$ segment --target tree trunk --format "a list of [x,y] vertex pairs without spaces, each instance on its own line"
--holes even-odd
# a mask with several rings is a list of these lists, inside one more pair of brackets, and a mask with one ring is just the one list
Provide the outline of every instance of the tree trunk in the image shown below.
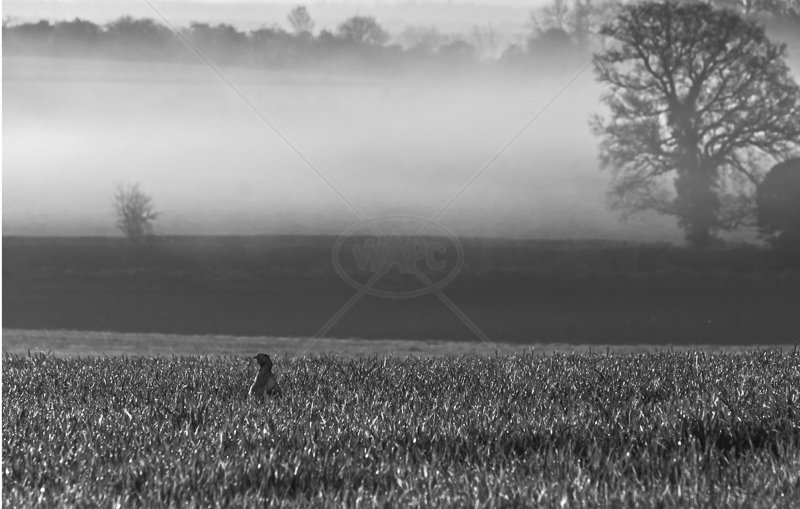
[[717,216],[719,208],[719,200],[716,190],[716,169],[703,160],[699,146],[700,137],[695,126],[693,101],[689,101],[690,106],[684,105],[676,107],[673,112],[673,120],[680,153],[677,159],[677,177],[675,182],[676,194],[676,206],[679,226],[684,229],[686,241],[693,247],[708,247],[716,241],[712,233],[718,225]]
[[675,184],[677,193],[676,205],[678,210],[679,224],[686,232],[686,239],[689,244],[695,247],[706,247],[714,243],[712,232],[717,224],[717,214],[719,202],[715,189],[715,171],[701,167],[697,167],[692,170],[684,170],[680,172]]

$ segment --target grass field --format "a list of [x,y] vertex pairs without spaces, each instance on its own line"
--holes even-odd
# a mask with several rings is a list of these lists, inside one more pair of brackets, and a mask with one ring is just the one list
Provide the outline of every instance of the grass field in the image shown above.
[[3,354],[3,503],[4,507],[45,506],[239,507],[272,504],[289,506],[534,507],[798,507],[800,497],[800,351],[786,351],[603,353],[518,352],[508,355],[370,356],[276,356],[275,372],[286,393],[282,400],[257,403],[246,400],[247,385],[256,372],[254,361],[239,357],[160,356],[154,357],[62,357],[40,354]]

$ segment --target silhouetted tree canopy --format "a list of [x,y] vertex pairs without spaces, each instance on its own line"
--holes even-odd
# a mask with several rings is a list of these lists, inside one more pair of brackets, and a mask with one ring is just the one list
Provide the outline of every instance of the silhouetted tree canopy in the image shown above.
[[620,2],[616,0],[550,0],[547,4],[531,12],[531,24],[534,30],[529,40],[529,46],[534,45],[538,39],[548,44],[552,44],[554,38],[562,39],[567,38],[579,51],[585,51],[589,49],[604,19],[609,18],[618,11]]
[[389,37],[388,33],[380,26],[374,18],[362,16],[353,16],[338,26],[338,35],[344,40],[359,45],[364,45],[379,46],[384,44],[388,41]]
[[314,24],[306,7],[304,6],[296,6],[287,17],[289,23],[296,36],[309,37],[313,34]]
[[441,33],[436,27],[430,26],[408,26],[399,36],[400,43],[410,54],[427,57],[434,55],[439,48],[448,42],[447,36]]
[[676,216],[690,244],[702,247],[713,242],[715,234],[753,220],[755,188],[761,180],[763,161],[786,158],[798,145],[800,138],[800,91],[784,61],[786,47],[770,42],[761,26],[729,10],[718,10],[704,4],[648,3],[626,6],[615,20],[602,28],[601,34],[608,38],[609,48],[593,58],[598,80],[609,87],[603,99],[610,111],[608,118],[594,117],[593,130],[601,137],[601,164],[614,173],[610,195],[615,206],[626,213],[648,210]]
[[124,16],[106,26],[105,37],[116,53],[133,58],[151,58],[166,54],[172,54],[181,49],[180,43],[170,29],[148,18],[136,19],[129,16]]
[[775,246],[800,248],[800,158],[795,158],[775,165],[767,174],[759,186],[757,196],[759,233]]
[[100,42],[103,36],[103,32],[100,26],[88,21],[75,18],[73,21],[69,21],[56,24],[53,28],[53,37],[58,41],[62,48],[66,47],[71,50],[88,50]]
[[257,63],[265,66],[280,65],[289,65],[301,62],[305,53],[303,49],[308,42],[304,39],[299,39],[280,27],[275,26],[258,29],[250,33],[250,42],[252,49],[252,54]]
[[528,53],[539,60],[553,60],[574,57],[576,52],[576,48],[570,36],[565,30],[558,28],[550,28],[532,37],[528,41]]
[[201,51],[214,60],[226,62],[235,62],[246,56],[246,49],[248,45],[248,38],[245,34],[236,30],[233,26],[226,24],[220,24],[214,27],[204,23],[191,23],[190,27],[184,31],[184,35]]

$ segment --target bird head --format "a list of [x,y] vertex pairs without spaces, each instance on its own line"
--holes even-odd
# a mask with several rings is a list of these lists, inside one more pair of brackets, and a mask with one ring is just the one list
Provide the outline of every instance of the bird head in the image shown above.
[[263,353],[259,353],[254,357],[262,368],[266,366],[266,369],[271,369],[273,364],[269,355]]

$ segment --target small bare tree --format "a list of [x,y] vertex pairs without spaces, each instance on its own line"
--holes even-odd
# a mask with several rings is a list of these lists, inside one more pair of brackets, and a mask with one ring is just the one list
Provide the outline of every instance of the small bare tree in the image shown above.
[[157,218],[158,214],[154,208],[151,197],[142,191],[138,183],[131,185],[118,185],[114,197],[114,204],[118,227],[131,243],[141,243],[147,236],[152,234],[152,226],[151,221]]

